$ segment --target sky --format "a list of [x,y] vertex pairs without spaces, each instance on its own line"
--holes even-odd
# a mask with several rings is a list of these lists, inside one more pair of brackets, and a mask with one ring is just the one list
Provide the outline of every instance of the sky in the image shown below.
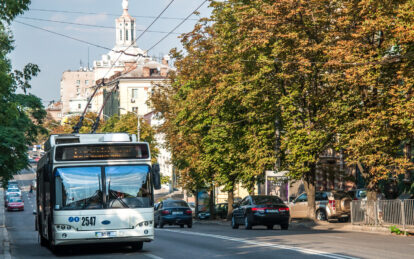
[[[88,64],[88,48],[89,50],[89,63],[91,67],[94,60],[100,60],[102,55],[108,53],[108,50],[93,46],[18,23],[21,22],[82,40],[111,49],[115,44],[115,19],[122,15],[122,0],[32,0],[28,11],[17,17],[11,26],[15,49],[9,56],[12,62],[13,69],[21,70],[28,63],[37,64],[41,70],[40,74],[31,81],[32,88],[28,91],[41,98],[45,106],[52,100],[58,101],[60,97],[60,81],[63,72],[67,70],[76,70]],[[136,18],[137,30],[136,35],[140,36],[142,30],[146,29],[168,4],[172,0],[129,0],[129,14]],[[169,32],[182,21],[173,18],[185,18],[197,8],[204,0],[175,0],[160,18],[148,30]],[[161,56],[169,53],[173,47],[182,48],[178,34],[172,34],[149,52],[149,56]],[[200,16],[194,15],[175,31],[181,33],[190,31],[199,18],[209,16],[211,11],[207,1],[199,10]],[[139,48],[146,50],[159,41],[166,34],[157,32],[145,32],[137,43]],[[110,28],[92,27],[35,20],[32,18],[48,20],[96,25]]]

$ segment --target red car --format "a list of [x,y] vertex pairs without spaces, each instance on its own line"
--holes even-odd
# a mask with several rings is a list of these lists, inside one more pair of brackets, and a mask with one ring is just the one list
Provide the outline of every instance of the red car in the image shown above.
[[15,210],[19,210],[23,211],[24,209],[24,203],[20,197],[10,197],[7,206],[7,210],[10,211]]

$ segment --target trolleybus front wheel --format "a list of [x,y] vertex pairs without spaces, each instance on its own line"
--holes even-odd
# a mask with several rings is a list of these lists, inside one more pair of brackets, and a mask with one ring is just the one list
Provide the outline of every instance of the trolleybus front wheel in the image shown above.
[[143,246],[143,241],[138,241],[140,242],[135,242],[131,244],[131,246],[134,251],[138,251],[142,250]]

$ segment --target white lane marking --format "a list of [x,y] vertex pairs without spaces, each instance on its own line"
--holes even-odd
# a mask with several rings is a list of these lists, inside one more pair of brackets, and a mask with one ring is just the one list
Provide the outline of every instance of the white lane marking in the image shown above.
[[176,230],[158,229],[160,231],[164,231],[192,235],[207,237],[225,240],[237,242],[252,245],[282,249],[286,250],[290,250],[307,254],[318,255],[322,257],[337,259],[356,259],[359,257],[355,257],[325,252],[317,250],[298,247],[285,245],[279,245],[271,243],[257,241],[249,240],[241,238],[237,238],[228,236],[217,235],[197,232],[183,231]]
[[145,256],[155,259],[164,259],[161,257],[159,257],[155,255],[151,254],[145,254]]

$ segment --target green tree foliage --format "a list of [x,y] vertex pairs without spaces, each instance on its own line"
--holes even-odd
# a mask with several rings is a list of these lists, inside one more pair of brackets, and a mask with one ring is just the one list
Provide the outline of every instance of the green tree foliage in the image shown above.
[[[30,0],[0,0],[0,140],[0,178],[4,186],[14,174],[28,166],[27,147],[35,141],[38,134],[45,131],[40,125],[46,113],[40,99],[33,95],[26,93],[30,86],[29,82],[32,77],[37,75],[40,70],[36,65],[32,64],[26,65],[23,71],[12,71],[11,63],[7,56],[13,49],[11,33],[7,27],[14,18],[29,8]],[[22,90],[25,94],[18,94],[17,90]]]
[[251,191],[265,169],[272,169],[277,155],[282,162],[280,169],[287,169],[293,178],[304,180],[309,199],[309,217],[315,217],[314,200],[316,171],[321,156],[328,148],[345,149],[346,158],[350,165],[359,163],[363,164],[370,189],[374,190],[379,180],[387,178],[390,173],[403,173],[413,167],[407,156],[402,156],[401,145],[413,139],[413,25],[413,1],[327,0],[256,0],[248,1],[230,0],[223,2],[210,1],[213,8],[212,17],[199,22],[190,33],[183,35],[185,54],[173,51],[176,61],[176,74],[171,75],[171,84],[157,87],[151,99],[152,105],[165,121],[160,130],[165,134],[173,155],[173,162],[187,187],[192,188],[210,184],[214,180],[231,192],[235,182],[240,181]]
[[414,107],[413,88],[414,68],[413,64],[414,50],[414,1],[388,1],[344,1],[342,8],[338,11],[342,19],[338,19],[336,37],[341,39],[336,45],[331,47],[333,63],[347,62],[355,65],[343,65],[342,75],[338,74],[332,76],[331,81],[344,89],[341,102],[338,102],[338,109],[344,116],[337,128],[341,135],[341,141],[346,152],[349,165],[359,164],[363,171],[363,175],[368,184],[367,188],[373,193],[378,192],[379,181],[388,179],[390,175],[403,174],[414,168],[409,154],[404,156],[402,149],[404,144],[414,139]]
[[[130,112],[126,114],[119,116],[113,116],[103,123],[98,131],[103,133],[112,132],[126,132],[130,134],[137,134],[137,116],[133,113]],[[155,131],[148,122],[140,118],[140,137],[141,141],[149,143],[151,152],[152,162],[156,163],[159,152],[157,145],[155,136],[156,132]]]

